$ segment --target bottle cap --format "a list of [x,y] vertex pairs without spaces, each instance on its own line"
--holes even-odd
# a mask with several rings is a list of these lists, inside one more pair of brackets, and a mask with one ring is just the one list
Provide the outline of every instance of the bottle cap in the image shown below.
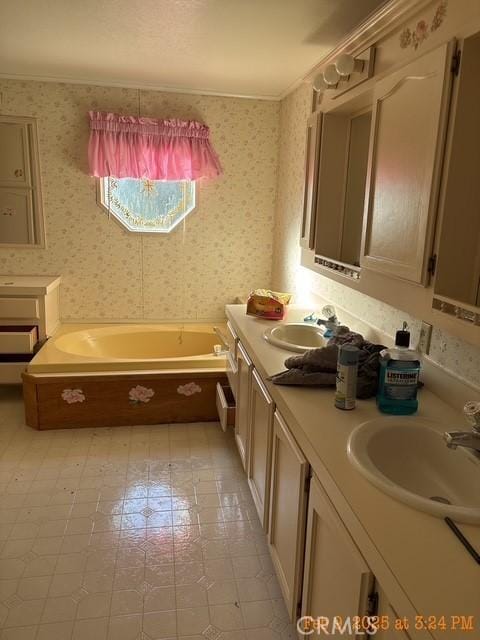
[[395,346],[408,348],[410,345],[410,333],[408,330],[408,326],[406,322],[403,322],[402,330],[396,331]]
[[359,358],[359,349],[355,346],[348,344],[344,344],[339,347],[338,356],[338,364],[343,365],[357,365]]

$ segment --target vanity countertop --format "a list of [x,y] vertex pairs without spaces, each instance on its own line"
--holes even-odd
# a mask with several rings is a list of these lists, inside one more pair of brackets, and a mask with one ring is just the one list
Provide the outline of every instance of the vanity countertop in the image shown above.
[[[227,305],[227,315],[302,450],[322,482],[346,524],[354,534],[358,544],[380,582],[386,567],[396,579],[399,596],[408,600],[421,616],[447,616],[447,626],[450,627],[450,616],[474,616],[475,631],[470,632],[470,637],[478,637],[480,632],[480,568],[462,546],[442,519],[416,510],[387,496],[362,477],[349,462],[347,455],[347,440],[353,428],[366,421],[380,416],[374,400],[358,401],[354,411],[340,411],[334,407],[334,394],[332,389],[290,387],[274,385],[265,378],[284,369],[284,361],[291,353],[267,343],[263,336],[265,329],[273,323],[245,315],[245,305]],[[419,392],[419,416],[439,422],[439,429],[468,428],[460,409],[456,410],[425,388]],[[461,529],[476,548],[480,551],[480,526],[460,524]],[[465,632],[448,630],[429,630],[435,638],[466,638]],[[288,311],[285,322],[299,321],[305,311],[294,307]],[[412,628],[409,632],[412,638],[418,636]]]

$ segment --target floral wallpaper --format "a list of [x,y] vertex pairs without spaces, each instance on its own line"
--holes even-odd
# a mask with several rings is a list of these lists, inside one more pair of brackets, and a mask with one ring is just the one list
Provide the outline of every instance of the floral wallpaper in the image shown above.
[[[417,342],[421,321],[393,307],[343,285],[301,266],[298,240],[300,232],[303,200],[303,182],[306,123],[311,104],[311,88],[307,85],[302,85],[281,102],[280,115],[279,163],[278,168],[279,183],[274,236],[273,289],[295,292],[297,301],[307,300],[310,294],[318,295],[345,309],[381,331],[393,336],[403,320],[408,321],[412,334],[412,345]],[[480,349],[434,327],[430,350],[430,358],[441,366],[480,388]]]
[[[256,288],[270,286],[273,223],[276,180],[279,102],[274,102],[105,87],[5,80],[0,82],[0,113],[38,117],[41,168],[47,240],[47,249],[0,249],[0,273],[62,275],[61,310],[63,320],[174,320],[219,319],[224,316],[224,305]],[[170,234],[163,236],[137,236],[126,231],[96,204],[96,180],[87,176],[86,154],[88,137],[87,114],[88,109],[115,111],[125,114],[202,120],[211,127],[212,139],[226,173],[218,180],[200,185],[197,192],[197,209]]]

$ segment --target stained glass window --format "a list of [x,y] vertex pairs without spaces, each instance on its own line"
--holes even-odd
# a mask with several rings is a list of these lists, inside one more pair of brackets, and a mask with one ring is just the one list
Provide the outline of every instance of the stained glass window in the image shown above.
[[195,207],[195,181],[154,181],[146,179],[120,179],[108,177],[100,179],[100,204],[110,213],[127,229],[132,232],[155,233],[170,233]]

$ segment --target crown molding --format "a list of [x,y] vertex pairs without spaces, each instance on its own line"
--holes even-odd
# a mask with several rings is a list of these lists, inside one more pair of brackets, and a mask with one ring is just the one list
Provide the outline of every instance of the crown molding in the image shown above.
[[164,85],[160,85],[145,83],[139,83],[119,82],[87,78],[75,78],[60,76],[48,76],[25,74],[18,74],[0,73],[0,80],[13,80],[26,82],[30,81],[93,86],[155,91],[191,95],[196,95],[254,100],[270,101],[277,102],[281,100],[281,94],[275,95],[271,95],[241,94],[215,91],[208,89],[194,89],[182,86]]
[[336,46],[302,77],[292,84],[279,96],[281,100],[305,82],[311,82],[316,75],[326,66],[332,62],[342,53],[355,54],[367,48],[427,6],[432,4],[433,0],[390,0],[371,14],[352,31],[343,38]]
[[144,83],[118,82],[84,77],[76,78],[61,76],[48,76],[25,74],[16,74],[0,73],[0,79],[11,80],[72,84],[156,91],[195,95],[269,101],[277,102],[282,100],[302,84],[306,82],[311,82],[315,75],[342,53],[356,53],[370,46],[391,31],[398,25],[433,2],[433,0],[390,0],[371,14],[352,31],[348,34],[326,55],[306,73],[300,77],[283,91],[277,95],[247,94],[215,91],[210,89],[194,89],[190,87]]

